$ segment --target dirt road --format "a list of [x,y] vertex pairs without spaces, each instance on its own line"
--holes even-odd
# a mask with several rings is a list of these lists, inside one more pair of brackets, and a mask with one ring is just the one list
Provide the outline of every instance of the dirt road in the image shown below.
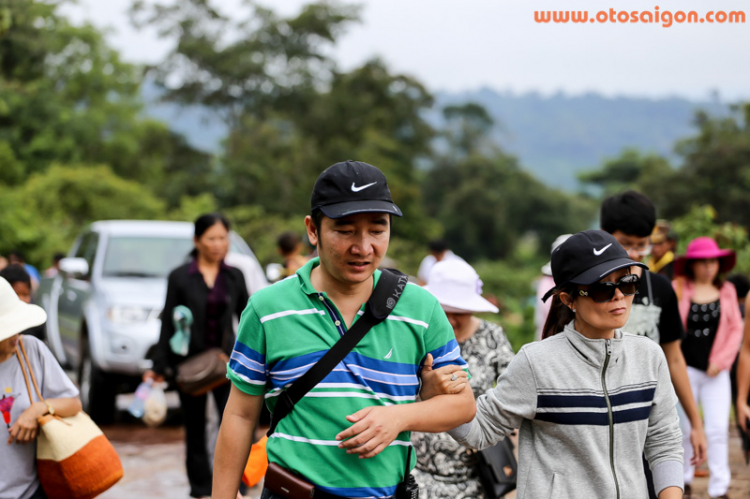
[[[104,431],[118,450],[125,469],[125,475],[122,481],[100,497],[104,499],[187,499],[189,495],[189,486],[185,475],[184,458],[183,429],[178,426],[171,426],[149,429],[137,423],[133,424],[105,427]],[[746,466],[741,455],[739,438],[733,428],[730,443],[730,459],[732,471],[732,484],[729,495],[733,499],[750,499],[750,467]],[[706,491],[708,478],[696,478],[693,485],[694,491],[699,499],[709,499]],[[246,498],[258,499],[261,491],[259,486],[247,493]],[[511,494],[506,499],[513,499],[516,494]]]

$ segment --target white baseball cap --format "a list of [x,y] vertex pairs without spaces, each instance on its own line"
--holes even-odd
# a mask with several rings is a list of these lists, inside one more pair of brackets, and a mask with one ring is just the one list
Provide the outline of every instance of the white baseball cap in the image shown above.
[[43,324],[47,318],[46,312],[40,307],[36,305],[27,304],[19,299],[9,282],[0,276],[0,341],[7,339],[30,328]]
[[483,283],[472,266],[460,259],[451,259],[437,262],[432,268],[429,274],[428,285],[424,287],[437,298],[440,304],[446,311],[457,313],[490,312],[497,313],[499,309],[481,296]]

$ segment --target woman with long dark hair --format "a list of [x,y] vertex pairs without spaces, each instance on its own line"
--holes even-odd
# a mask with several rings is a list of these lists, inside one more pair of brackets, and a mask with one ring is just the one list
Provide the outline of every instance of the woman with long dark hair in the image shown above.
[[[726,498],[731,479],[728,457],[728,438],[731,401],[731,384],[729,372],[738,353],[743,331],[743,323],[734,285],[721,278],[735,266],[736,256],[732,250],[722,250],[711,237],[699,237],[690,242],[685,255],[677,259],[674,264],[675,275],[679,276],[673,283],[679,302],[680,313],[686,333],[682,346],[692,390],[696,403],[702,405],[705,431],[708,443],[708,464],[710,472],[708,491],[710,497]],[[688,440],[684,438],[686,497],[691,497],[690,485],[693,479],[695,469],[690,463],[692,448]],[[690,435],[690,423],[684,419],[684,435]]]
[[664,355],[659,346],[647,338],[623,333],[640,277],[631,273],[631,267],[644,265],[631,260],[614,237],[604,231],[590,230],[573,235],[552,253],[551,264],[555,285],[544,298],[554,297],[543,341],[526,344],[512,360],[494,388],[478,398],[475,420],[448,432],[466,447],[481,449],[494,444],[520,427],[519,446],[518,499],[563,497],[609,499],[644,498],[649,496],[642,466],[642,454],[646,456],[653,472],[656,491],[660,499],[682,499],[682,460],[681,437],[676,408],[677,401]]
[[[173,270],[169,276],[165,304],[162,314],[162,325],[160,338],[154,357],[153,369],[144,373],[144,380],[151,379],[158,381],[174,374],[177,364],[212,348],[220,348],[227,354],[227,363],[235,341],[234,325],[239,318],[249,299],[243,274],[237,269],[228,266],[223,262],[229,248],[229,222],[219,213],[201,215],[195,222],[194,243],[195,247],[191,254],[191,261]],[[207,395],[194,396],[180,391],[180,400],[184,416],[186,443],[186,464],[191,497],[210,497],[212,489],[212,468],[206,443],[206,411]],[[187,356],[176,355],[170,348],[170,340],[175,333],[173,311],[179,304],[189,308],[193,317]],[[231,387],[228,383],[213,389],[212,393],[221,419]]]

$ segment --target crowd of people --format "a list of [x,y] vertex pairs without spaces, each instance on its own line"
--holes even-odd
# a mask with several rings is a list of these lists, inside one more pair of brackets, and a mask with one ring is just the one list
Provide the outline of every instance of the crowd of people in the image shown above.
[[[178,383],[185,428],[186,465],[191,497],[242,498],[240,480],[259,427],[270,427],[266,448],[269,463],[262,498],[416,497],[431,499],[497,498],[480,475],[480,450],[518,433],[517,497],[690,498],[696,467],[708,460],[710,498],[728,498],[731,475],[728,462],[730,407],[735,402],[738,426],[746,433],[750,422],[750,325],[744,322],[745,297],[727,277],[737,257],[708,236],[691,240],[684,255],[675,255],[677,238],[648,198],[632,190],[606,198],[601,205],[600,229],[562,235],[553,243],[550,262],[543,267],[537,294],[537,339],[515,353],[501,326],[487,318],[499,308],[483,295],[481,276],[443,241],[433,241],[413,283],[400,273],[383,269],[394,217],[401,217],[382,172],[368,163],[346,160],[322,172],[312,189],[310,212],[304,222],[312,253],[308,254],[298,233],[283,233],[277,243],[283,263],[278,282],[249,292],[244,274],[225,260],[229,249],[229,220],[214,212],[195,220],[194,247],[188,262],[169,273],[160,338],[144,381],[174,380],[182,363],[216,350],[227,370],[227,378],[199,393]],[[45,498],[35,474],[32,444],[44,413],[73,414],[80,410],[78,393],[44,343],[44,311],[30,302],[41,275],[15,252],[0,273],[0,402],[10,438],[0,454],[12,467],[0,467],[0,498]],[[38,367],[47,405],[34,404],[19,381],[16,347],[21,336]],[[213,396],[221,424],[212,463],[206,435],[207,396]],[[184,352],[175,346],[175,310],[187,308],[191,317],[189,341]],[[56,276],[62,255],[43,275]],[[734,394],[729,374],[737,358]]]

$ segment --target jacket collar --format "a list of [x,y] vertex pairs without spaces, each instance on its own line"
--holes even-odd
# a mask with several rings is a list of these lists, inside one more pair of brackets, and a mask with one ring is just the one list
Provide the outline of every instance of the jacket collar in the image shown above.
[[615,338],[611,340],[599,339],[589,339],[574,329],[574,320],[564,327],[563,334],[574,349],[586,362],[597,367],[603,367],[607,355],[608,343],[609,341],[610,357],[608,368],[616,366],[622,353],[623,347],[623,332],[620,330],[615,330]]

